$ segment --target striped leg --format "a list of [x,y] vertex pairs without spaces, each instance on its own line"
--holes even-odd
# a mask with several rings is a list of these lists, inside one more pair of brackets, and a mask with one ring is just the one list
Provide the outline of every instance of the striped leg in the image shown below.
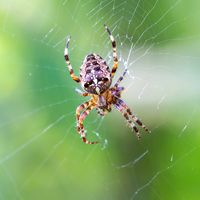
[[90,96],[90,94],[86,92],[81,91],[80,89],[76,88],[75,91],[80,95],[85,97],[86,96]]
[[112,68],[111,75],[113,78],[114,76],[114,75],[117,69],[118,65],[117,51],[116,46],[116,42],[112,34],[111,33],[111,32],[108,27],[104,24],[105,28],[109,35],[110,39],[112,43],[113,53],[114,64]]
[[95,106],[91,105],[89,106],[88,107],[81,115],[80,115],[78,123],[79,131],[80,134],[84,143],[89,144],[95,144],[99,143],[97,141],[93,141],[93,142],[87,140],[86,137],[85,131],[84,129],[83,122],[86,117],[90,112],[91,110],[95,108]]
[[122,76],[121,75],[115,84],[114,87],[118,88],[116,87],[118,87],[120,83],[123,79],[127,72],[128,71],[127,68],[126,68],[123,73]]
[[70,37],[68,37],[66,44],[65,50],[64,51],[64,55],[66,62],[67,66],[68,64],[68,70],[69,68],[70,75],[74,81],[78,82],[79,84],[80,80],[76,75],[75,75],[71,65],[70,62],[68,52],[69,45],[70,39]]
[[129,115],[124,108],[120,103],[118,103],[114,104],[115,107],[119,112],[123,114],[123,115],[127,121],[129,126],[134,130],[138,139],[140,139],[140,134],[138,129],[132,120],[131,120]]
[[77,127],[77,131],[80,132],[79,121],[81,111],[82,111],[86,108],[91,104],[91,101],[86,101],[86,102],[78,106],[76,110],[76,115]]
[[135,122],[145,130],[145,131],[150,133],[150,132],[146,126],[138,119],[140,118],[138,118],[131,112],[130,108],[126,105],[124,101],[120,99],[118,99],[118,103],[122,106],[129,116],[130,117],[132,118],[134,122]]
[[141,121],[141,120],[136,117],[126,105],[126,110],[127,112],[135,122],[145,130],[145,131],[150,133],[151,132]]

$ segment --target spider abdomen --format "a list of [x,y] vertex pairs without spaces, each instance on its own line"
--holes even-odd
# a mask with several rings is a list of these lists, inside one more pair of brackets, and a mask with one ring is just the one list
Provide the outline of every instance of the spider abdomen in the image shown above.
[[105,61],[101,56],[94,54],[90,54],[86,56],[80,69],[80,75],[82,87],[89,93],[94,94],[100,94],[104,92],[110,87],[111,83],[111,73],[109,68]]

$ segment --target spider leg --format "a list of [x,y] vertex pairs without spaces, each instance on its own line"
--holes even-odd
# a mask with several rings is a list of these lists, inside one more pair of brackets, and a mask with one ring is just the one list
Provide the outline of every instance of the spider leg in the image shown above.
[[86,92],[81,91],[80,89],[76,88],[75,90],[79,95],[84,96],[89,96],[90,94]]
[[71,65],[70,62],[68,52],[69,44],[70,40],[70,36],[67,40],[66,45],[64,52],[64,56],[66,61],[67,66],[68,64],[68,70],[69,68],[70,75],[74,81],[78,82],[79,84],[80,80],[76,75],[75,75]]
[[97,144],[98,142],[99,141],[94,141],[92,142],[87,140],[86,137],[86,136],[83,124],[84,119],[85,119],[92,109],[96,108],[95,107],[94,105],[89,105],[91,106],[87,106],[89,107],[80,115],[78,123],[79,134],[80,134],[84,143],[89,144]]
[[80,112],[86,108],[91,104],[91,99],[90,101],[86,101],[86,102],[78,106],[76,110],[76,115],[77,127],[77,131],[80,132],[80,127],[78,125],[79,120],[80,116]]
[[135,122],[145,130],[145,131],[150,133],[150,130],[142,123],[140,119],[135,116],[131,111],[129,107],[127,106],[123,100],[119,99],[118,98],[118,103],[122,106],[127,113],[133,120]]
[[108,27],[104,24],[105,28],[109,35],[110,39],[112,43],[113,53],[114,64],[112,68],[111,74],[112,78],[113,78],[117,69],[118,65],[117,51],[116,46],[116,42],[111,32]]
[[127,121],[129,125],[135,132],[138,139],[140,139],[140,134],[138,129],[134,123],[130,118],[129,114],[127,112],[121,104],[122,103],[118,103],[114,104],[115,108],[120,112],[121,112]]
[[151,131],[142,123],[140,119],[135,116],[127,106],[126,110],[127,112],[135,122],[145,130],[145,131],[150,133]]
[[113,86],[117,88],[122,80],[123,80],[128,70],[127,68],[126,68],[123,73],[122,76],[121,75],[115,84],[115,85]]

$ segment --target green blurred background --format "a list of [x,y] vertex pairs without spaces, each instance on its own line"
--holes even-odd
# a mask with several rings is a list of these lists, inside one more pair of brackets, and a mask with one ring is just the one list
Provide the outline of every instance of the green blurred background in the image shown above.
[[[199,134],[200,124],[199,94],[200,54],[200,15],[199,11],[200,5],[198,0],[187,1],[163,0],[129,0],[125,1],[115,0],[111,1],[107,0],[80,0],[76,1],[68,0],[49,1],[1,0],[0,5],[0,143],[0,199],[131,199],[200,199],[200,138]],[[64,61],[63,54],[66,36],[71,34],[70,55],[72,65],[77,73],[84,57],[91,52],[96,52],[103,56],[111,67],[112,63],[111,44],[103,26],[105,22],[110,27],[117,41],[120,64],[116,77],[120,76],[126,65],[130,71],[122,84],[126,88],[123,98],[134,112],[139,116],[152,132],[149,136],[141,130],[142,138],[139,142],[127,126],[121,114],[114,110],[107,116],[102,119],[94,111],[86,119],[85,126],[88,131],[88,137],[92,140],[97,139],[102,142],[98,145],[84,145],[75,129],[75,110],[77,106],[87,100],[75,93],[75,88],[81,88],[71,80]]]

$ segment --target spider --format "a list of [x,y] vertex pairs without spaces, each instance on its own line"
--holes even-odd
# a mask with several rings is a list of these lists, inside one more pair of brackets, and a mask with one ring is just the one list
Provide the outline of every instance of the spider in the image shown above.
[[121,112],[127,121],[129,126],[134,130],[139,140],[140,134],[138,129],[135,124],[135,123],[142,127],[145,131],[150,132],[142,122],[134,115],[126,104],[121,98],[121,93],[124,89],[124,87],[120,87],[119,85],[128,70],[126,68],[122,76],[120,76],[116,83],[111,87],[112,80],[118,67],[118,61],[116,47],[116,43],[112,34],[109,28],[104,24],[106,30],[109,35],[112,44],[114,64],[111,71],[104,59],[100,56],[94,53],[90,54],[86,56],[80,69],[80,75],[79,77],[75,75],[70,62],[68,52],[70,37],[68,37],[65,48],[64,53],[64,57],[70,73],[71,78],[79,84],[80,82],[85,92],[78,90],[76,91],[82,96],[90,96],[91,99],[82,104],[77,107],[76,112],[77,130],[81,137],[83,142],[87,144],[95,144],[99,141],[89,141],[86,139],[86,135],[83,124],[84,120],[91,110],[96,109],[98,114],[102,116],[110,112],[113,106],[120,112]]

